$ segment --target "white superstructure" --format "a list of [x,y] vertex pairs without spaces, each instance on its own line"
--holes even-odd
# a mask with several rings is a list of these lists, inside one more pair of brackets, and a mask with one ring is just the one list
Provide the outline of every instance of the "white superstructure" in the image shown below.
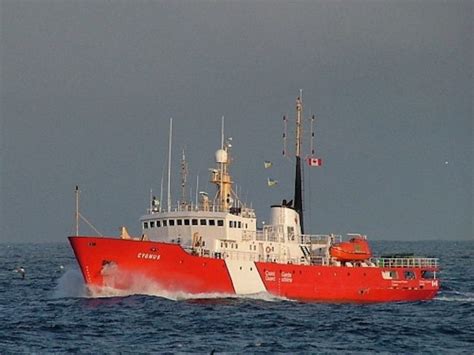
[[[186,201],[181,201],[174,208],[168,204],[165,210],[160,201],[153,197],[147,214],[141,217],[142,239],[180,244],[186,251],[196,255],[243,261],[266,261],[299,264],[327,264],[331,262],[329,255],[329,246],[337,239],[333,236],[311,236],[302,234],[301,218],[292,201],[283,200],[281,204],[271,206],[270,222],[258,229],[254,210],[242,202],[234,190],[232,178],[230,174],[231,156],[231,138],[225,141],[222,128],[221,147],[215,153],[216,168],[210,169],[210,182],[216,185],[217,190],[213,199],[202,191],[197,205]],[[297,98],[297,118],[301,113],[302,101]],[[183,174],[188,173],[184,160],[181,165]],[[183,197],[185,193],[184,184],[187,178],[183,176],[182,181]]]

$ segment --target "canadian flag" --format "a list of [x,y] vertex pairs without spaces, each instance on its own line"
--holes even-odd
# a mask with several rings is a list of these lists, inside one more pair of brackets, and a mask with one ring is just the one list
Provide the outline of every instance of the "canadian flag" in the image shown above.
[[309,166],[322,166],[322,159],[320,158],[308,157],[307,160]]

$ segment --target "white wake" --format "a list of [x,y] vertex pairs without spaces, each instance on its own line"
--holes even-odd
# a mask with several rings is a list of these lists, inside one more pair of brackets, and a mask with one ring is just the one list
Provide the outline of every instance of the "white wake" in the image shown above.
[[55,298],[100,298],[123,297],[134,295],[144,295],[163,298],[175,301],[206,299],[248,299],[259,300],[268,302],[287,301],[289,299],[272,295],[266,292],[262,292],[255,294],[241,295],[222,293],[191,293],[180,291],[170,291],[165,289],[157,283],[139,275],[128,276],[128,280],[132,279],[131,286],[126,290],[106,286],[98,287],[86,287],[81,273],[77,266],[66,267],[64,274],[58,279],[53,296]]
[[450,302],[474,303],[474,293],[472,292],[465,292],[449,291],[445,291],[445,292],[438,294],[434,299],[434,300]]

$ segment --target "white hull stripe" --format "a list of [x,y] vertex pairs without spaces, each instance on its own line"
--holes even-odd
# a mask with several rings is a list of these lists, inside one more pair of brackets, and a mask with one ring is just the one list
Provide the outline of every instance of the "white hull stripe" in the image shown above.
[[254,294],[267,291],[262,281],[255,264],[253,261],[249,261],[233,260],[226,259],[225,262],[233,284],[236,294]]

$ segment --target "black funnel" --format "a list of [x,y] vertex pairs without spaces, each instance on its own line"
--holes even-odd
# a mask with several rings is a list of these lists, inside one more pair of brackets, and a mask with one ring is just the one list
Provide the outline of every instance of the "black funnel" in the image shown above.
[[294,207],[296,211],[299,215],[301,229],[301,233],[304,234],[303,211],[302,188],[302,182],[301,163],[301,159],[298,155],[296,158],[296,163],[295,184]]

